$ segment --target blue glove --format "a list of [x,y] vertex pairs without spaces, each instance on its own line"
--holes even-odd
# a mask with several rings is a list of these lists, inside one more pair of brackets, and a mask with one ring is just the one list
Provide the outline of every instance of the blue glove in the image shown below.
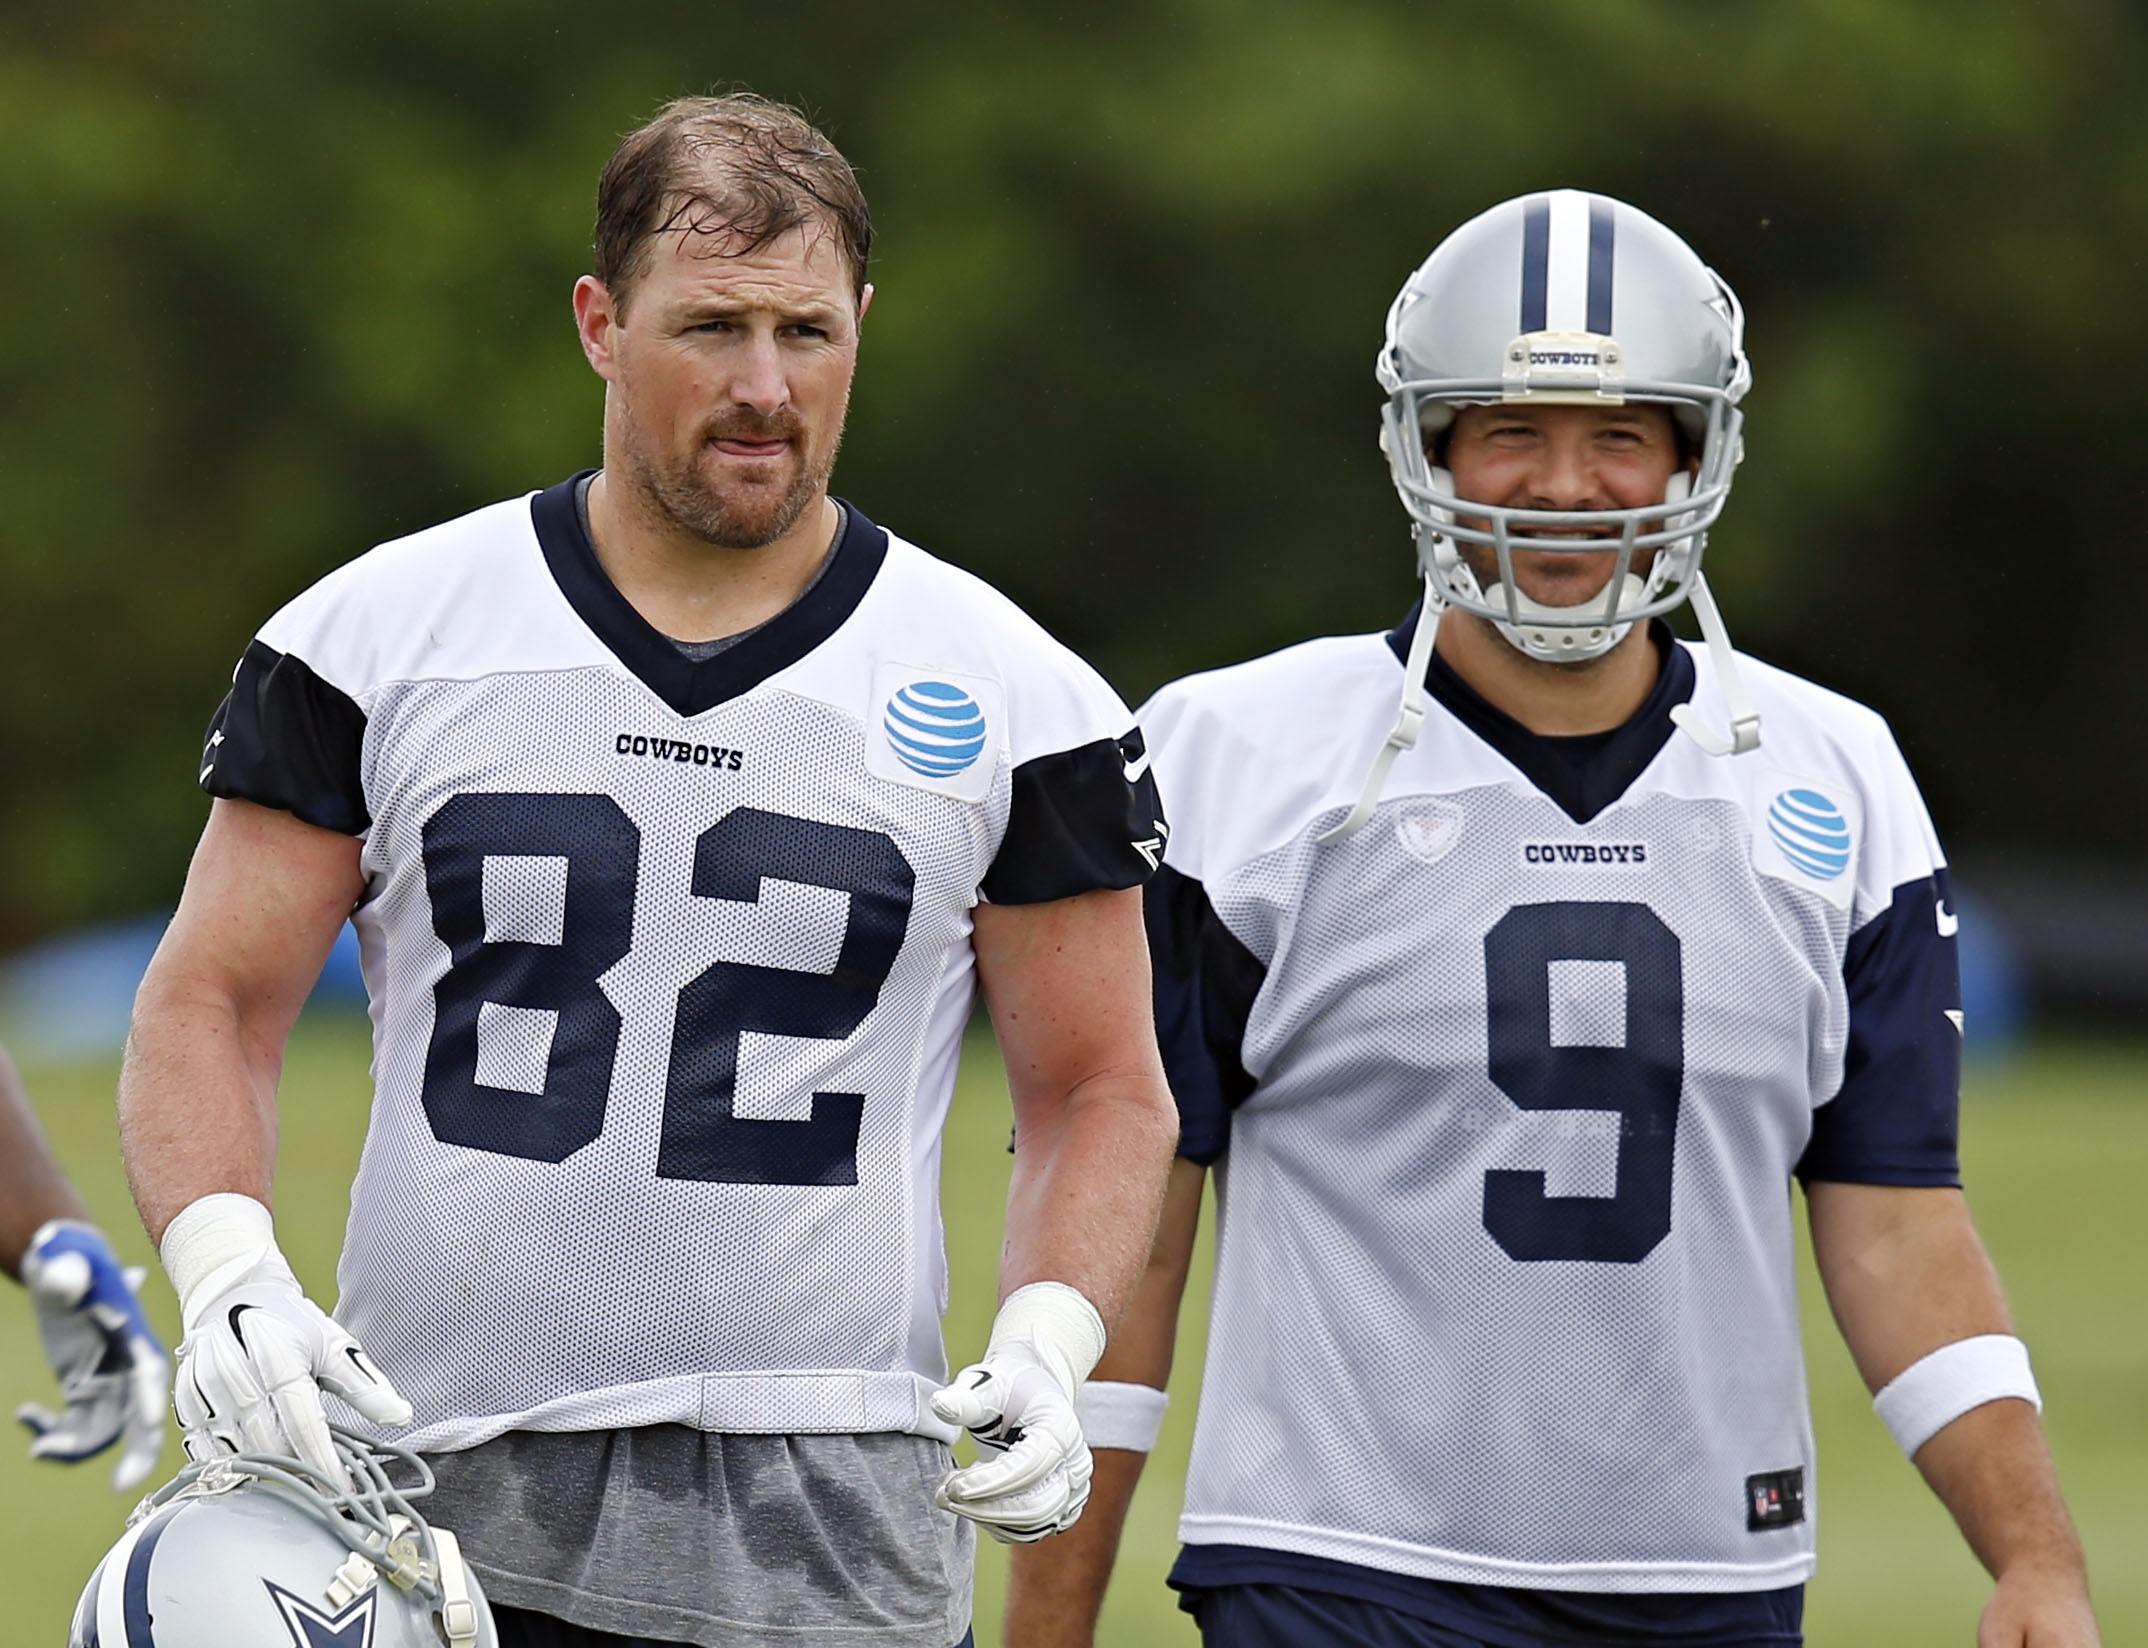
[[144,1316],[137,1294],[146,1272],[139,1268],[122,1269],[101,1231],[75,1220],[52,1220],[39,1228],[21,1262],[22,1276],[34,1303],[41,1340],[66,1402],[59,1414],[35,1402],[22,1404],[16,1417],[34,1436],[31,1455],[68,1463],[88,1458],[125,1439],[113,1476],[114,1491],[127,1491],[148,1478],[162,1451],[170,1369],[168,1355]]

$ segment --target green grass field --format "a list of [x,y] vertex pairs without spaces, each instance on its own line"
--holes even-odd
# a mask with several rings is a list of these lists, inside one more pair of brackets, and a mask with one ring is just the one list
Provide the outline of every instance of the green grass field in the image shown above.
[[[2148,1496],[2148,1312],[2141,1277],[2147,1251],[2134,1176],[2148,1167],[2148,1051],[2051,1046],[1973,1077],[1964,1134],[1971,1195],[2037,1360],[2053,1440],[2089,1549],[2107,1643],[2148,1642]],[[1945,1516],[1881,1431],[1817,1296],[1808,1286],[1807,1326],[1821,1460],[1821,1568],[1810,1594],[1807,1629],[1816,1648],[1971,1644],[1985,1583]],[[328,1296],[367,1101],[363,1023],[332,1021],[303,1027],[286,1070],[278,1218],[284,1248],[316,1296]],[[101,1463],[69,1469],[34,1464],[10,1447],[0,1451],[0,1648],[59,1648],[72,1602],[97,1557],[120,1530],[128,1504],[108,1492]],[[1007,1103],[988,1041],[974,1045],[948,1139],[945,1191],[955,1294],[947,1331],[958,1364],[981,1345],[993,1304],[993,1271],[1006,1175]],[[1164,1589],[1204,1332],[1202,1261],[1182,1333],[1180,1393],[1133,1517],[1100,1640],[1114,1648],[1193,1643],[1196,1635]],[[50,1132],[88,1198],[130,1258],[153,1260],[128,1204],[116,1159],[109,1065],[27,1070]],[[9,1403],[50,1391],[26,1305],[0,1300],[0,1393]],[[979,1573],[979,1644],[993,1645],[1004,1554],[986,1542]],[[170,1293],[160,1280],[151,1290],[152,1310],[167,1334],[176,1326]],[[175,1437],[166,1454],[166,1474],[181,1462]]]

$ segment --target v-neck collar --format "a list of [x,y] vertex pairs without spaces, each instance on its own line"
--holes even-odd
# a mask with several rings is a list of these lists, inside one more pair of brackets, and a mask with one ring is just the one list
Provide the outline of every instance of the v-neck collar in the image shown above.
[[553,579],[579,617],[640,681],[682,717],[697,715],[746,692],[807,655],[834,634],[858,606],[880,570],[888,551],[888,535],[854,506],[843,500],[844,524],[824,573],[798,600],[722,652],[702,661],[692,660],[637,612],[603,570],[576,508],[576,487],[590,471],[583,471],[535,495],[530,504],[534,529]]
[[[1576,822],[1586,824],[1622,797],[1673,735],[1672,708],[1691,699],[1697,682],[1694,664],[1667,624],[1655,618],[1647,631],[1661,662],[1654,687],[1635,714],[1617,728],[1591,735],[1540,736],[1487,701],[1434,650],[1425,673],[1428,693]],[[1404,664],[1422,611],[1421,601],[1385,639]]]

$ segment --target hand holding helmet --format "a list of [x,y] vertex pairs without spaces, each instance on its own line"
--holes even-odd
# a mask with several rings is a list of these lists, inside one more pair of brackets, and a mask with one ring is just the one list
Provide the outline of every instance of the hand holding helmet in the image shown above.
[[269,1211],[253,1198],[221,1193],[192,1202],[168,1227],[160,1250],[181,1300],[185,1333],[174,1400],[188,1452],[197,1461],[230,1454],[295,1455],[330,1482],[339,1481],[343,1470],[321,1401],[322,1389],[335,1394],[376,1424],[397,1427],[410,1423],[411,1411],[351,1335],[306,1297],[275,1243]]

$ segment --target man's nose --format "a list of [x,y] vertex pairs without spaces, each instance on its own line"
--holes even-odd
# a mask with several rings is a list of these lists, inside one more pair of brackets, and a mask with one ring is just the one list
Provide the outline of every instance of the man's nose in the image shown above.
[[1532,507],[1565,511],[1600,507],[1603,501],[1600,479],[1588,443],[1554,440],[1546,443],[1531,479]]
[[747,406],[763,416],[770,416],[786,407],[790,396],[781,350],[774,335],[757,335],[749,339],[737,360],[730,387],[730,396],[734,403]]

